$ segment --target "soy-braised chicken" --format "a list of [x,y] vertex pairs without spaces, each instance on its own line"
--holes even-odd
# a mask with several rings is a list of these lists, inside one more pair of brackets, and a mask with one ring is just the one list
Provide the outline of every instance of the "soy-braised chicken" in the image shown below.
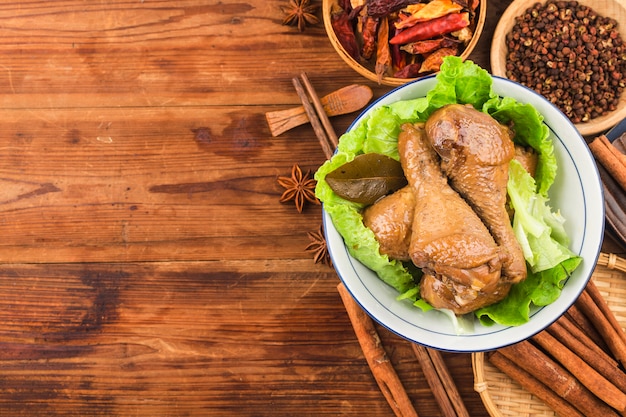
[[439,158],[428,142],[423,125],[404,124],[398,139],[398,147],[401,163],[414,196],[415,202],[408,253],[413,263],[424,272],[420,287],[420,296],[435,308],[447,308],[458,314],[463,314],[505,298],[510,286],[500,279],[502,267],[503,252],[481,220],[463,198],[451,188],[439,165]]
[[506,207],[509,162],[515,157],[515,150],[510,129],[500,124],[488,114],[479,111],[468,105],[452,104],[436,110],[426,121],[425,128],[428,140],[442,160],[441,166],[450,181],[451,186],[465,198],[482,220],[506,255],[503,261],[503,277],[515,283],[524,280],[527,274],[525,260],[520,246],[514,234]]
[[409,247],[412,231],[413,216],[415,205],[415,200],[413,192],[409,186],[405,187],[381,199],[374,204],[367,207],[363,213],[363,222],[366,227],[373,231],[380,246],[379,251],[393,259],[404,261],[410,261],[409,251]]
[[410,260],[423,271],[420,287],[420,296],[435,308],[447,308],[458,314],[463,314],[497,302],[507,295],[511,285],[527,278],[526,263],[520,246],[514,234],[506,202],[509,163],[514,157],[525,160],[529,170],[534,171],[532,154],[516,150],[512,140],[512,132],[488,115],[468,106],[452,104],[435,111],[424,124],[403,124],[398,140],[398,149],[401,164],[409,185],[401,190],[378,201],[363,212],[364,224],[373,231],[380,245],[380,252],[400,261]]

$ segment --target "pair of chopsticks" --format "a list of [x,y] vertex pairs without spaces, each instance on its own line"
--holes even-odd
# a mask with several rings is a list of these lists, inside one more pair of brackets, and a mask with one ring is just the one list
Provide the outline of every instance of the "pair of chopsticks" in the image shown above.
[[306,113],[327,159],[331,158],[334,151],[338,144],[338,139],[336,134],[324,109],[319,97],[305,72],[302,72],[300,76],[302,82],[295,76],[292,81],[297,93],[300,98]]
[[412,346],[414,353],[419,362],[430,387],[444,416],[469,417],[469,414],[465,406],[458,390],[439,351],[413,343]]
[[[342,283],[337,287],[362,350],[372,373],[383,394],[397,417],[419,417],[405,389],[385,351],[372,320],[360,307],[349,293]],[[439,351],[412,343],[413,350],[436,400],[442,412],[445,417],[470,417],[460,395]],[[330,159],[339,141],[319,98],[307,75],[303,72],[299,76],[292,79],[293,84],[326,157]]]

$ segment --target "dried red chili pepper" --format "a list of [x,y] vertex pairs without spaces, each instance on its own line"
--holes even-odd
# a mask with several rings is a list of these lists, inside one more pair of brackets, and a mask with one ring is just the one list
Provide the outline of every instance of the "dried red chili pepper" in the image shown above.
[[331,23],[332,27],[339,42],[349,55],[357,61],[360,61],[360,53],[358,44],[353,30],[351,21],[352,19],[351,15],[344,9],[342,13],[332,16]]
[[400,49],[407,52],[411,54],[426,54],[431,52],[437,49],[445,47],[451,47],[457,45],[459,42],[449,38],[440,38],[438,39],[432,39],[414,42],[401,46]]
[[380,19],[375,17],[370,16],[366,16],[363,25],[362,38],[363,36],[363,45],[361,53],[364,59],[369,60],[372,56],[376,48],[376,40],[378,25]]
[[480,0],[451,0],[455,3],[468,10],[475,10],[478,6],[480,2]]
[[378,78],[378,82],[380,83],[387,69],[391,66],[392,62],[389,40],[389,24],[388,19],[385,18],[381,20],[378,32],[377,54],[375,68],[375,72]]
[[[403,69],[407,65],[406,58],[406,54],[401,51],[401,45],[390,45],[391,54],[392,60],[392,67],[396,69],[396,71]],[[389,36],[392,37],[396,35],[398,31],[394,26],[390,24],[389,27]]]
[[468,13],[453,13],[428,21],[419,23],[405,30],[393,37],[390,41],[391,44],[404,44],[427,39],[462,29],[470,24]]
[[[434,54],[441,48],[454,47],[459,54],[459,48],[472,37],[471,22],[476,19],[476,12],[481,0],[359,0],[336,0],[343,13],[334,14],[332,21],[337,38],[350,56],[377,74],[379,78],[386,75],[409,78],[416,78],[438,66],[436,56],[432,56],[425,67],[424,61],[430,54]],[[388,39],[394,40],[381,43],[380,28],[382,20],[388,21]],[[399,30],[396,25],[408,26]],[[416,26],[407,27],[416,21]],[[374,23],[378,20],[378,28]]]
[[395,73],[394,76],[396,78],[416,78],[420,73],[421,63],[413,63],[407,65],[403,68]]
[[435,51],[432,54],[428,55],[422,64],[419,73],[427,72],[432,72],[439,71],[441,65],[445,56],[453,56],[457,54],[457,48],[450,47],[446,48],[442,48]]
[[[338,4],[339,2],[340,4],[341,9],[347,13],[350,13],[353,9],[351,0],[338,0]],[[354,17],[354,15],[350,16],[353,17]]]
[[400,22],[396,23],[396,27],[400,29],[410,27],[418,23],[432,20],[449,14],[461,12],[464,7],[450,0],[432,0],[427,3],[420,3],[416,5],[411,5],[406,8],[412,14]]
[[383,17],[402,8],[415,1],[416,0],[368,0],[367,5],[367,11],[368,15],[378,17]]

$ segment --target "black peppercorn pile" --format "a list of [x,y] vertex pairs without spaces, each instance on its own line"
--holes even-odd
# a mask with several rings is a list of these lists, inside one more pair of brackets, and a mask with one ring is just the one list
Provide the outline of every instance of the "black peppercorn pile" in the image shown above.
[[591,8],[580,4],[576,1],[557,1],[551,0],[543,5],[537,3],[516,19],[515,25],[507,35],[508,57],[506,67],[507,77],[531,88],[544,96],[558,107],[575,123],[586,122],[616,109],[622,92],[626,84],[626,50],[615,20],[611,18],[600,16]]

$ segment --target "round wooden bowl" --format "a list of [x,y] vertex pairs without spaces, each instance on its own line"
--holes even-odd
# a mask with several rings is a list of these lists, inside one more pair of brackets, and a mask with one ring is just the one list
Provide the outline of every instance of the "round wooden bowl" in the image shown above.
[[[515,19],[536,3],[545,4],[547,0],[537,0],[529,2],[528,0],[514,0],[505,11],[498,22],[493,36],[490,57],[492,75],[507,77],[506,66],[508,51],[506,37],[515,24]],[[588,121],[574,124],[582,136],[593,136],[604,132],[626,117],[626,90],[620,96],[618,108],[614,111]],[[622,40],[626,41],[626,2],[622,0],[577,0],[580,4],[585,5],[593,9],[597,14],[615,19],[619,23],[618,27]]]
[[[322,5],[322,12],[325,29],[333,47],[339,55],[353,70],[372,81],[379,82],[378,77],[375,72],[355,60],[348,54],[339,41],[332,27],[331,18],[333,12],[339,8],[338,4],[338,0],[323,0]],[[460,57],[464,60],[468,57],[475,47],[479,39],[483,29],[485,21],[487,4],[487,0],[480,0],[479,6],[476,19],[474,33],[472,38],[463,51]],[[401,86],[418,78],[397,78],[384,76],[380,82],[381,84],[391,86]],[[423,76],[431,75],[433,73],[427,73]]]
[[[478,392],[485,406],[491,417],[557,417],[554,411],[538,398],[531,394],[515,381],[500,371],[487,360],[483,352],[472,353],[472,363],[474,375],[474,390]],[[592,280],[600,291],[622,327],[626,329],[626,309],[623,304],[626,299],[626,274],[624,273],[626,261],[622,258],[616,257],[617,262],[611,261],[611,256],[601,255],[595,270],[592,276]]]

